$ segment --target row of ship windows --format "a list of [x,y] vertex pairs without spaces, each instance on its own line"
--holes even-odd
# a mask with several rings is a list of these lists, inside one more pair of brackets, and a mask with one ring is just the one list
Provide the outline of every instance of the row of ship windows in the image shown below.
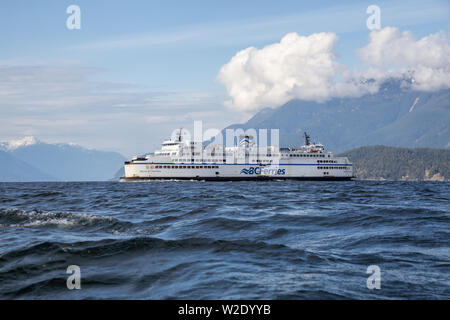
[[[224,164],[226,162],[225,158],[224,160],[220,159],[202,159],[204,163],[205,162],[210,162],[215,163],[222,162],[223,160]],[[187,162],[191,161],[194,162],[194,159],[175,159],[174,162]],[[263,162],[271,163],[274,161],[272,160],[256,160],[257,163],[265,163]]]
[[[282,154],[282,156],[287,157],[318,157],[323,158],[326,156],[322,154]],[[158,153],[155,155],[162,156],[169,156],[172,154],[170,153]],[[266,154],[267,157],[278,156],[280,156],[276,154]],[[200,156],[200,153],[192,153],[193,156]],[[176,155],[175,151],[174,153],[173,151],[172,155]],[[232,156],[232,154],[228,154],[231,156]],[[330,155],[327,156],[330,157]],[[257,155],[252,155],[255,156]]]
[[[226,162],[226,160],[224,159],[201,159],[204,161],[197,161],[200,162],[210,162],[215,163],[222,162]],[[172,161],[177,162],[189,162],[189,161],[193,162],[196,160],[194,159],[175,159]]]
[[335,160],[317,160],[318,163],[337,163],[337,161]]
[[[217,169],[220,167],[218,166],[198,165],[199,166],[181,165],[155,165],[157,166],[150,165],[152,166],[147,166],[149,170],[150,169]],[[336,169],[345,170],[349,169],[348,167],[340,166],[319,166],[316,168],[321,169],[325,169],[327,170],[332,169]]]
[[[323,158],[326,156],[322,154],[291,154],[288,156],[293,157],[319,157]],[[330,157],[330,155],[327,156]]]
[[218,166],[205,166],[207,165],[201,166],[203,165],[198,166],[194,166],[186,165],[182,166],[174,165],[158,165],[154,166],[148,166],[150,170],[151,169],[217,169],[220,167]]

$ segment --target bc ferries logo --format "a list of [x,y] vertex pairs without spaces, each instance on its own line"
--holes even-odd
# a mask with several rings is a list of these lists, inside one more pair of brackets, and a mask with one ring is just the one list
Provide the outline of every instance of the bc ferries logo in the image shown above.
[[243,168],[240,173],[240,174],[253,175],[253,174],[258,175],[262,174],[265,175],[285,175],[285,169],[268,168],[256,167],[251,167],[247,169],[245,168]]

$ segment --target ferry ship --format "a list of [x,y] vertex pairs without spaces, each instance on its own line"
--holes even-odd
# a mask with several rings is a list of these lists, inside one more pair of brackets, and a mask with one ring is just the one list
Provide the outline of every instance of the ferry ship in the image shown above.
[[308,134],[304,134],[305,144],[298,148],[278,148],[274,146],[258,147],[251,135],[239,135],[239,143],[231,147],[215,144],[204,146],[202,142],[193,141],[184,138],[181,129],[173,140],[163,141],[161,149],[153,153],[137,157],[125,162],[125,175],[120,181],[181,180],[230,181],[243,180],[283,180],[287,179],[306,180],[319,180],[336,181],[351,180],[353,176],[353,166],[346,157],[337,157],[325,149],[321,143],[311,143]]

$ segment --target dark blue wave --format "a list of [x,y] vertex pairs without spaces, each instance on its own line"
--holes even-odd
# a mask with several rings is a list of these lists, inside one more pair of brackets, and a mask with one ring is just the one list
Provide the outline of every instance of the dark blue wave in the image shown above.
[[[450,227],[449,182],[370,182],[358,181],[338,183],[319,182],[272,181],[268,182],[227,182],[205,183],[184,182],[126,183],[0,183],[0,299],[96,299],[100,298],[139,299],[223,299],[450,299]],[[68,290],[66,286],[67,275],[66,270],[69,265],[81,266],[82,290]],[[382,273],[382,289],[373,291],[366,287],[368,265],[378,265]]]

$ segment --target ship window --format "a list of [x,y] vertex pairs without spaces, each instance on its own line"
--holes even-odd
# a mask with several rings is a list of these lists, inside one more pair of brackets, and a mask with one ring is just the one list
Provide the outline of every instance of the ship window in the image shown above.
[[199,167],[201,166],[196,166],[197,169],[201,168]]

